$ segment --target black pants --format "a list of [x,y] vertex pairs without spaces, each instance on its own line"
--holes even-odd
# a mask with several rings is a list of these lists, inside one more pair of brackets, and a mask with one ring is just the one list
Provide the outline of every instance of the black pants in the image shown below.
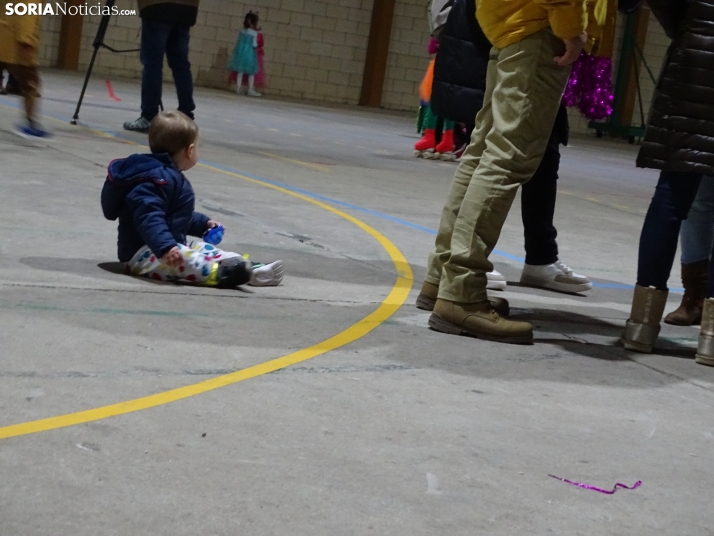
[[524,231],[526,258],[525,263],[531,265],[546,265],[554,263],[558,260],[557,231],[553,224],[554,213],[557,194],[557,184],[560,161],[560,144],[567,145],[568,139],[569,127],[566,108],[561,106],[545,153],[539,167],[531,179],[523,185],[521,195],[522,219],[524,227]]
[[177,92],[178,102],[178,110],[190,117],[194,117],[195,104],[193,98],[193,84],[189,54],[190,27],[173,25],[151,19],[142,19],[142,33],[140,59],[143,66],[142,81],[142,116],[150,121],[158,114],[162,95],[163,78],[162,73],[165,55],[172,72]]

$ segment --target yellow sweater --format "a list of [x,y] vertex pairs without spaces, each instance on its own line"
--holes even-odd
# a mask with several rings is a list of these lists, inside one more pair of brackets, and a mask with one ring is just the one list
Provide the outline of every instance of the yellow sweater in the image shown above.
[[[38,66],[38,59],[37,55],[39,47],[39,16],[35,15],[27,15],[23,16],[11,15],[6,15],[4,10],[0,14],[0,63],[14,64],[26,66]],[[18,45],[20,43],[33,46],[33,52],[28,55],[20,55]]]
[[583,33],[588,25],[588,12],[586,6],[586,0],[476,0],[477,12],[477,19],[486,36],[495,47],[502,48],[511,45],[542,29],[550,27],[556,36],[565,39],[575,38]]

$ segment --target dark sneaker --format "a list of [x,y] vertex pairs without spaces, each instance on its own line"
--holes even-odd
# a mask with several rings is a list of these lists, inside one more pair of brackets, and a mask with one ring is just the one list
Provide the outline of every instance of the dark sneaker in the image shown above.
[[134,121],[130,122],[125,122],[123,126],[124,130],[146,133],[148,133],[150,125],[150,121],[142,116]]
[[249,285],[258,287],[273,286],[278,286],[282,282],[284,273],[284,267],[282,261],[278,260],[269,264],[255,263],[252,264],[252,272]]
[[251,281],[252,268],[250,263],[241,258],[232,258],[220,263],[218,275],[218,282],[217,286],[220,288],[234,288],[247,283]]
[[35,140],[46,139],[52,136],[46,131],[42,129],[35,123],[29,123],[23,126],[18,125],[15,132],[20,136],[27,139]]

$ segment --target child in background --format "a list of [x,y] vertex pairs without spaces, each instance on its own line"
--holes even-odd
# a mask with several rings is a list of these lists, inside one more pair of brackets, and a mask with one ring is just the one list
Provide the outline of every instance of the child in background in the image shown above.
[[[427,159],[438,159],[454,161],[456,158],[453,152],[454,148],[454,134],[455,122],[446,118],[441,118],[434,113],[430,103],[434,76],[435,59],[432,59],[420,87],[420,96],[423,113],[423,137],[415,145],[415,156]],[[436,55],[440,42],[432,36],[427,47],[429,55]],[[440,118],[442,122],[441,140],[437,143],[437,128]]]
[[[258,45],[256,50],[258,61],[258,71],[255,75],[254,84],[254,88],[265,88],[267,83],[266,78],[266,74],[264,62],[264,56],[265,52],[264,47],[264,36],[261,27],[255,27],[257,34],[257,41]],[[231,72],[229,76],[229,83],[232,84],[237,83],[237,72]],[[247,84],[249,83],[249,76],[244,74],[242,83]],[[258,16],[258,11],[254,13]]]
[[228,65],[228,69],[237,73],[236,93],[242,94],[242,83],[244,74],[248,76],[248,88],[246,94],[253,97],[259,97],[262,95],[254,89],[255,81],[255,76],[259,71],[259,63],[257,50],[259,46],[257,29],[258,25],[258,15],[251,11],[244,17],[244,27],[239,33],[238,40]]
[[48,133],[41,128],[37,120],[37,102],[40,97],[40,79],[38,69],[39,62],[38,55],[40,41],[39,36],[39,16],[35,15],[15,16],[0,12],[0,74],[4,68],[15,79],[16,83],[14,87],[8,81],[8,93],[12,90],[18,91],[23,97],[26,123],[17,127],[16,133],[28,139],[39,139],[48,137]]
[[136,154],[124,159],[115,160],[109,165],[108,176],[102,191],[101,202],[104,215],[109,220],[119,220],[118,233],[118,255],[120,262],[127,262],[127,271],[134,275],[145,276],[155,280],[231,288],[248,283],[254,286],[278,286],[282,280],[284,271],[281,260],[267,265],[249,263],[238,253],[226,252],[200,240],[187,242],[187,235],[203,236],[208,230],[222,225],[195,210],[195,195],[191,185],[182,173],[195,166],[198,160],[198,127],[189,117],[180,112],[161,112],[152,122],[148,133],[151,154]]
[[[257,33],[257,43],[258,45],[256,50],[258,61],[258,71],[255,75],[254,84],[254,88],[263,88],[267,86],[267,80],[264,59],[265,52],[264,47],[264,35],[260,26],[255,28]],[[238,80],[238,74],[235,70],[229,72],[228,80],[229,84],[237,84]],[[249,81],[249,75],[245,74],[243,76],[242,84],[248,85]],[[254,13],[258,16],[258,11]]]
[[257,40],[258,46],[256,50],[258,59],[258,71],[255,76],[255,87],[260,88],[264,88],[267,82],[266,81],[264,61],[264,56],[265,52],[264,47],[264,36],[262,30],[262,28],[258,26],[256,30],[258,33]]

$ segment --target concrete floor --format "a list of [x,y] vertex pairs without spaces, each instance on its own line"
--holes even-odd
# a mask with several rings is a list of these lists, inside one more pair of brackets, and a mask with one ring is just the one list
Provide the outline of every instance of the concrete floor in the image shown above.
[[[82,78],[47,72],[42,110],[55,139],[37,147],[10,133],[19,113],[14,99],[0,96],[0,179],[3,208],[0,212],[0,438],[0,531],[0,535],[315,535],[714,534],[712,503],[714,371],[692,362],[698,329],[664,327],[657,352],[650,356],[629,354],[614,343],[628,314],[635,273],[637,239],[657,173],[634,168],[635,148],[622,143],[578,137],[564,150],[557,221],[562,260],[598,281],[589,296],[572,296],[521,287],[522,230],[517,203],[505,228],[493,262],[513,283],[499,295],[510,299],[515,315],[536,324],[536,345],[519,347],[439,334],[427,329],[428,314],[413,307],[454,165],[413,159],[413,118],[356,108],[331,108],[197,90],[203,165],[189,172],[201,210],[221,220],[229,230],[224,244],[257,259],[284,259],[288,271],[283,287],[230,291],[159,285],[115,273],[115,224],[103,220],[98,200],[108,161],[142,150],[145,136],[121,131],[122,122],[139,116],[137,81],[114,81],[120,103],[109,99],[103,79],[93,79],[80,118],[86,128],[69,126]],[[314,346],[344,331],[328,352],[280,370],[156,407],[70,426],[72,416],[55,421],[47,432],[35,421],[137,399],[233,373]],[[366,327],[365,317],[393,306],[397,271],[388,250],[404,254],[415,276],[407,302],[369,333],[348,344],[351,325]],[[642,480],[641,488],[608,496],[556,481],[550,474],[603,487]],[[317,198],[386,236],[387,250],[370,231],[308,200]],[[305,200],[248,180],[245,176],[304,193]],[[171,88],[167,86],[166,105],[176,106]],[[672,292],[670,310],[682,296]],[[680,286],[676,268],[671,285]]]

